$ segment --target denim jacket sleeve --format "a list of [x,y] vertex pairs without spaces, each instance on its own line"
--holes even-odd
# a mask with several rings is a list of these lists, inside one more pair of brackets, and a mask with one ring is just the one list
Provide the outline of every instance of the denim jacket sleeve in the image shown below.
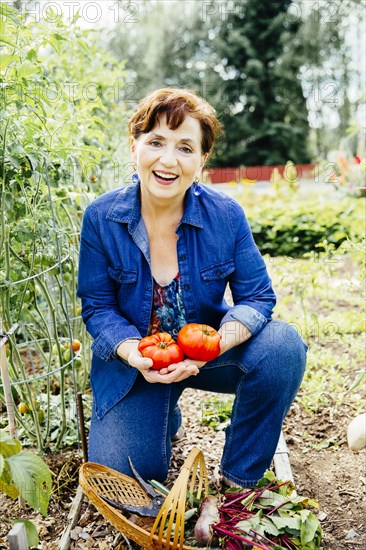
[[229,283],[233,298],[234,306],[229,309],[222,319],[220,325],[226,322],[235,320],[244,324],[253,335],[259,332],[271,318],[276,299],[264,260],[261,255],[255,242],[248,222],[241,206],[235,201],[230,201],[229,212],[230,224],[235,237],[235,253],[234,257],[235,269]]
[[78,296],[82,301],[82,316],[88,331],[94,339],[92,346],[93,352],[105,362],[116,358],[116,349],[121,342],[130,338],[141,338],[140,331],[122,316],[118,308],[115,284],[108,272],[108,264],[101,237],[98,214],[92,203],[86,209],[83,218],[81,234],[79,261]]

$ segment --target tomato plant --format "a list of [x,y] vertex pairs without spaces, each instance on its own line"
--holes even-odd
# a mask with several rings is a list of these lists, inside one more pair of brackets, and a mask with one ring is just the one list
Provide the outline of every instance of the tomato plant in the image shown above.
[[[21,436],[42,451],[51,446],[57,448],[70,443],[68,404],[66,397],[70,388],[80,390],[84,395],[89,382],[91,355],[86,329],[80,317],[81,309],[76,293],[78,247],[82,213],[95,194],[101,194],[105,180],[101,174],[117,167],[122,150],[128,150],[128,136],[116,139],[118,126],[127,113],[128,103],[115,100],[115,83],[122,89],[124,72],[118,59],[110,52],[100,52],[100,44],[94,32],[80,28],[77,19],[67,22],[59,17],[37,21],[5,3],[0,3],[0,79],[3,86],[0,96],[0,133],[1,137],[0,186],[0,320],[7,330],[16,322],[21,326],[7,348],[7,357],[17,403],[23,403],[15,412]],[[57,394],[59,398],[57,414],[50,413],[50,399]],[[35,398],[47,391],[43,406],[44,413],[36,408]],[[95,99],[86,93],[92,83],[96,91]],[[72,340],[74,334],[78,335],[83,345]],[[0,384],[0,402],[5,400]],[[58,431],[53,430],[55,419],[58,425]],[[108,65],[107,75],[102,73]]]
[[173,363],[181,362],[184,358],[184,354],[183,352],[173,339],[170,334],[161,332],[142,338],[139,343],[138,349],[144,357],[152,358],[153,364],[152,368],[155,370],[159,370]]
[[185,354],[185,355],[191,359],[202,361],[209,361],[217,357],[220,353],[220,345],[221,335],[213,328],[205,324],[191,323],[184,326],[178,333],[178,344]]

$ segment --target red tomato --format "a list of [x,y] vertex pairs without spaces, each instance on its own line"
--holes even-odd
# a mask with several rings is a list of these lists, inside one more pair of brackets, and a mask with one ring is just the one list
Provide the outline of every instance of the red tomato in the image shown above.
[[221,350],[220,345],[221,335],[213,328],[207,325],[194,323],[191,323],[184,326],[178,333],[178,344],[188,358],[203,361],[209,361],[215,358],[219,355]]
[[161,332],[142,338],[138,345],[138,349],[144,357],[152,358],[153,362],[152,368],[155,370],[159,370],[173,363],[181,362],[184,358],[184,353],[174,341],[170,334]]

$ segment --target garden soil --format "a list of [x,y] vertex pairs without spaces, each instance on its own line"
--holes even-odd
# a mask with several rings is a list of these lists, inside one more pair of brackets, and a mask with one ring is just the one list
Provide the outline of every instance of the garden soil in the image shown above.
[[[348,449],[346,438],[347,425],[355,413],[345,405],[316,413],[303,411],[295,402],[285,422],[284,431],[289,450],[289,457],[297,490],[300,495],[312,497],[318,501],[320,508],[318,513],[324,531],[323,548],[329,550],[360,550],[366,547],[366,522],[365,505],[366,483],[366,450],[353,452]],[[27,508],[19,509],[18,502],[0,494],[0,550],[8,548],[7,537],[12,519],[24,517],[31,520],[37,525],[41,542],[39,548],[43,550],[56,550],[61,537],[77,486],[78,470],[81,460],[78,450],[69,450],[45,458],[54,474],[54,492],[51,500],[48,517],[44,518]],[[224,402],[229,396],[187,390],[180,401],[187,435],[174,444],[168,486],[172,485],[188,453],[194,445],[203,451],[208,469],[211,488],[217,491],[220,487],[219,462],[224,443],[224,430],[217,431],[201,422],[207,401],[214,396]],[[101,550],[118,549],[135,550],[139,548],[109,525],[84,498],[80,515],[71,535],[71,549],[97,549]]]

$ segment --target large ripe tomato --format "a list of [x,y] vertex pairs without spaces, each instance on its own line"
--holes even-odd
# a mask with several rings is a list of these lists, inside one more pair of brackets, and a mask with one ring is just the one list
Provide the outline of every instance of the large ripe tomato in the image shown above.
[[191,323],[184,326],[178,333],[178,344],[185,354],[185,355],[191,359],[202,361],[209,361],[215,358],[219,355],[221,350],[220,345],[221,335],[213,328],[205,324]]
[[184,353],[179,347],[173,339],[170,334],[161,332],[142,338],[138,345],[138,349],[144,357],[152,358],[153,362],[152,368],[155,370],[159,370],[173,363],[181,362],[184,358]]

